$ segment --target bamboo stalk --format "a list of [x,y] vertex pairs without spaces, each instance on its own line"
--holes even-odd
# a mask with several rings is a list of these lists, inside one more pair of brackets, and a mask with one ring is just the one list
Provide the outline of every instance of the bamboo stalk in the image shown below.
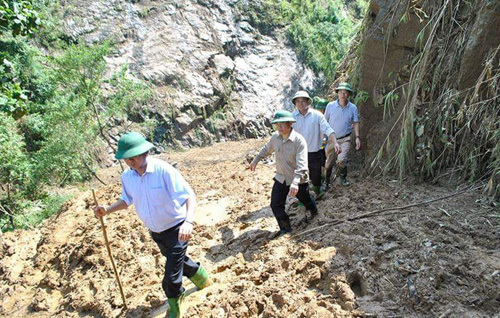
[[[104,221],[102,216],[99,217],[103,232],[106,248],[111,261],[114,272],[118,283],[121,296],[123,301],[124,307],[126,309],[128,309],[120,278],[113,258],[107,235],[106,228]],[[98,204],[95,193],[94,189],[92,189],[92,192],[95,206],[98,206]]]

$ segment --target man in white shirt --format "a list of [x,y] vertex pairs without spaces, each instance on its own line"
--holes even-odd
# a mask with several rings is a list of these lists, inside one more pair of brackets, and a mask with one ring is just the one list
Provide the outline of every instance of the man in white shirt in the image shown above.
[[340,147],[337,141],[333,130],[328,123],[322,113],[317,110],[311,108],[312,99],[306,91],[298,91],[291,100],[297,109],[291,115],[297,120],[293,125],[294,129],[306,139],[308,150],[308,166],[311,182],[313,186],[313,190],[317,195],[321,195],[321,169],[323,165],[323,155],[321,151],[324,135],[328,136],[328,143],[332,145],[332,148],[340,153]]
[[121,175],[122,187],[122,193],[120,199],[106,208],[102,206],[93,207],[97,218],[119,210],[126,209],[133,204],[139,217],[150,231],[152,238],[157,244],[162,254],[167,258],[162,286],[168,298],[170,318],[178,318],[182,316],[181,303],[185,290],[182,286],[182,277],[187,276],[200,290],[211,284],[208,274],[201,264],[193,262],[186,254],[189,239],[193,230],[194,218],[194,212],[196,205],[196,198],[192,189],[179,172],[171,165],[159,159],[148,157],[149,151],[153,146],[140,133],[132,132],[122,136],[118,143],[118,150],[115,156],[116,159],[123,159],[130,168]]

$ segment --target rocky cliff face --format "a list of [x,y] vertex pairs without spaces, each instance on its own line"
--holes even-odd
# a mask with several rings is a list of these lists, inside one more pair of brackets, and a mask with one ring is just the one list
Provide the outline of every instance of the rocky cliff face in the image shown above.
[[132,1],[119,0],[83,1],[66,0],[61,2],[64,15],[65,30],[72,38],[92,43],[110,39],[118,44],[115,54],[108,58],[109,65],[116,69],[125,63],[129,65],[131,75],[154,84],[157,98],[154,103],[139,115],[139,120],[157,119],[156,141],[172,145],[178,142],[183,146],[198,145],[220,140],[262,136],[269,133],[269,119],[276,109],[291,108],[289,98],[299,86],[312,89],[314,74],[299,62],[294,52],[280,39],[262,35],[237,13],[235,2],[230,0]]

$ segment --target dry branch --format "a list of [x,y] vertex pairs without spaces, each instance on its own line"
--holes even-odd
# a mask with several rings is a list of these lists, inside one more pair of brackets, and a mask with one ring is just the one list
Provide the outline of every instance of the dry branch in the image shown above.
[[352,221],[358,220],[370,217],[375,216],[383,212],[393,211],[400,210],[404,210],[413,207],[424,205],[452,197],[471,191],[477,190],[483,187],[485,187],[482,185],[462,190],[434,199],[429,200],[407,205],[398,207],[387,208],[374,211],[358,215],[358,216],[349,217],[341,220],[334,220],[336,221],[326,223],[322,225],[296,234],[291,237],[297,237],[302,235],[324,227],[336,225],[347,222]]

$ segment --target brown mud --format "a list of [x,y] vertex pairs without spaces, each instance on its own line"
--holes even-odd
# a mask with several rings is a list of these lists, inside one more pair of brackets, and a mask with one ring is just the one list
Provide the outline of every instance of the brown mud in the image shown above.
[[[382,213],[365,219],[328,226],[321,225],[379,209],[409,205],[453,193],[454,189],[425,184],[413,185],[361,177],[357,171],[350,174],[351,186],[343,189],[337,183],[319,203],[320,215],[311,221],[302,207],[288,206],[295,234],[274,238],[277,226],[269,206],[274,165],[261,163],[254,174],[247,169],[247,156],[263,144],[262,139],[233,142],[161,156],[180,170],[198,195],[197,224],[188,252],[194,260],[201,261],[212,274],[214,285],[199,292],[186,278],[185,317],[496,317],[500,311],[500,226],[498,209],[487,204],[478,191],[468,192],[448,199],[406,209]],[[4,233],[0,239],[0,316],[11,317],[162,317],[166,310],[164,293],[161,288],[164,259],[131,208],[106,217],[108,235],[130,310],[125,311],[105,246],[100,224],[91,211],[92,199],[90,190],[84,190],[64,205],[59,215],[54,215],[35,230]],[[98,201],[105,206],[119,197],[121,189],[117,167],[99,173],[109,184],[96,190]]]

